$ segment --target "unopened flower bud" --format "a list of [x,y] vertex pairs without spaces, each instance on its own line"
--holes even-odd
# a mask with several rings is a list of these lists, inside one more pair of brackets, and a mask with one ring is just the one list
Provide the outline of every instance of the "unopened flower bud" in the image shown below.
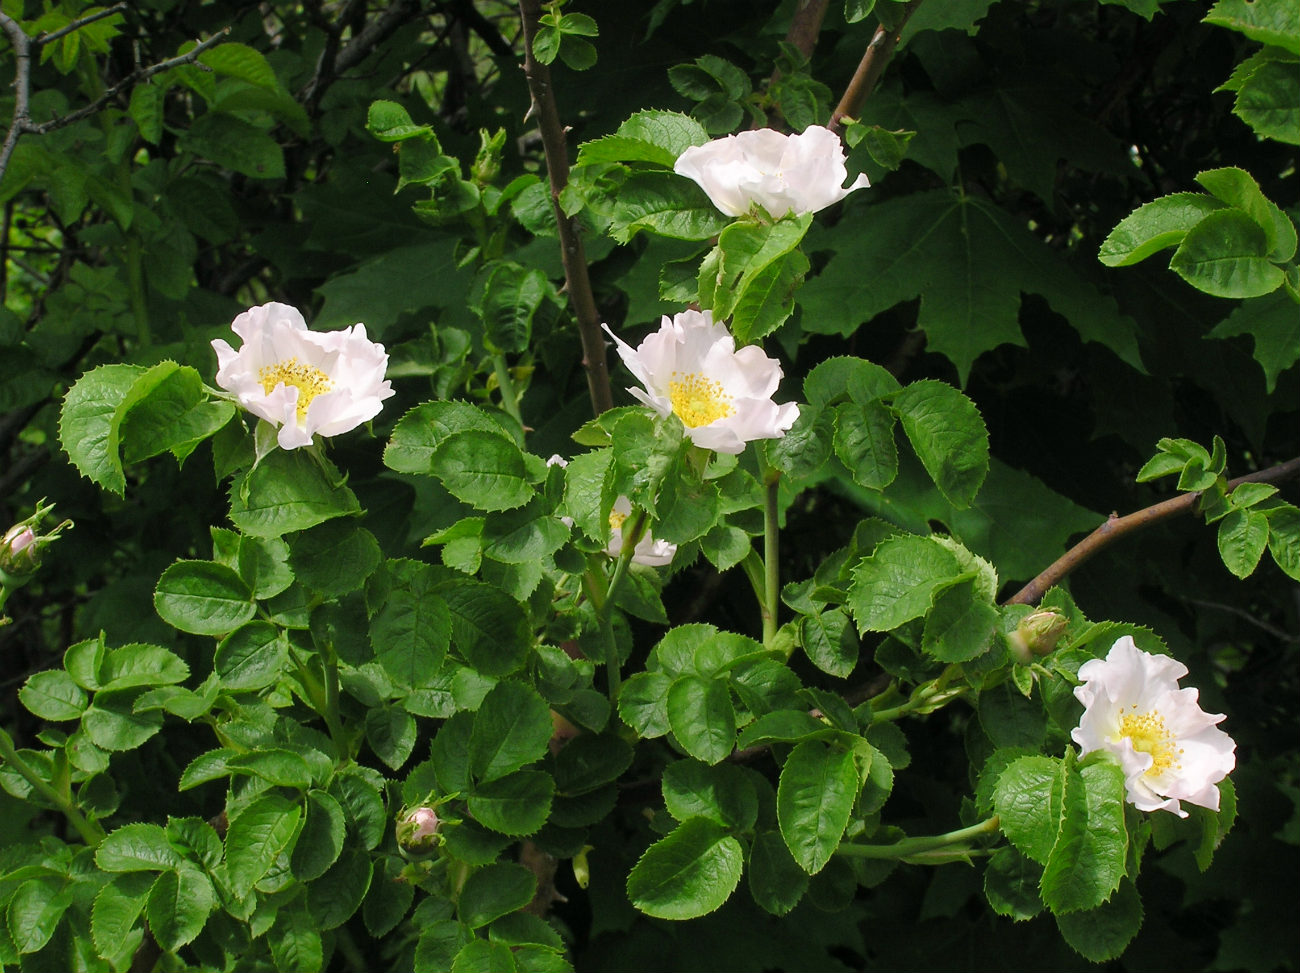
[[64,521],[48,531],[41,532],[41,522],[54,506],[41,501],[31,516],[9,528],[0,541],[0,582],[7,590],[19,587],[35,574],[41,563],[41,549],[55,539],[61,531],[71,526],[71,521]]
[[0,545],[0,569],[13,576],[23,576],[33,574],[39,565],[36,533],[27,524],[19,524],[10,528]]
[[1034,658],[1049,655],[1055,648],[1069,623],[1066,617],[1057,611],[1049,609],[1035,612],[1026,616],[1007,637],[1007,642],[1015,659],[1022,664],[1029,664]]
[[421,806],[411,811],[402,818],[397,827],[397,840],[402,849],[409,852],[422,853],[432,850],[439,841],[439,830],[442,823],[433,807]]

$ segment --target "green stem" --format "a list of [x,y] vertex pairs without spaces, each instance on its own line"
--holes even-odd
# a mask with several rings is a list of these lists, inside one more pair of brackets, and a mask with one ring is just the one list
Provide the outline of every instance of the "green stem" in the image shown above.
[[613,571],[605,585],[602,572],[591,566],[583,576],[584,587],[596,611],[605,647],[607,687],[611,704],[616,706],[621,684],[621,665],[611,619],[611,612],[615,596],[625,577],[635,552],[636,545],[644,534],[648,518],[646,511],[634,509],[624,522],[622,547]]
[[779,572],[779,471],[772,470],[768,473],[765,480],[766,492],[764,510],[764,586],[761,607],[763,631],[763,640],[765,647],[771,647],[777,633],[780,589]]
[[887,845],[843,844],[837,850],[837,854],[855,858],[900,860],[943,849],[955,848],[975,839],[999,832],[1000,819],[995,815],[974,825],[940,835],[908,838]]
[[11,738],[6,731],[0,728],[0,761],[17,771],[31,786],[38,793],[51,803],[60,811],[89,847],[95,847],[105,838],[105,832],[98,823],[86,818],[74,804],[70,794],[59,792],[35,772],[18,753]]
[[501,392],[502,404],[505,411],[523,427],[523,421],[519,405],[518,396],[512,379],[507,361],[503,353],[497,353],[493,357],[495,375]]
[[[938,710],[954,699],[966,696],[970,689],[962,684],[949,689],[948,682],[961,674],[960,666],[951,665],[936,679],[917,687],[906,701],[895,706],[882,709],[875,709],[873,699],[872,725],[889,722],[913,713],[929,713]],[[897,693],[897,687],[892,685],[881,696],[889,696]]]

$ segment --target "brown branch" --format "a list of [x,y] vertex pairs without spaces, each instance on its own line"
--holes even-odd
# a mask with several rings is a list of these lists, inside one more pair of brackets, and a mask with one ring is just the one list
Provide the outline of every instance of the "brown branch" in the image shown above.
[[[0,26],[9,36],[14,48],[16,67],[14,83],[15,103],[10,127],[0,151],[0,179],[2,179],[18,141],[25,134],[44,134],[67,126],[95,114],[122,92],[159,73],[185,64],[195,64],[203,52],[223,42],[231,28],[225,28],[206,40],[200,41],[188,52],[144,68],[136,69],[84,107],[67,114],[36,124],[30,118],[30,73],[33,48],[67,31],[65,30],[35,40],[27,35],[19,23],[7,15],[0,13]],[[83,20],[81,25],[101,18],[93,16]]]
[[541,12],[540,0],[519,0],[524,37],[524,70],[541,132],[553,208],[558,226],[567,291],[578,324],[590,397],[596,415],[613,407],[613,401],[604,339],[600,329],[600,319],[589,278],[584,246],[577,222],[565,214],[560,203],[560,195],[567,184],[569,169],[564,131],[559,118],[548,66],[537,61],[532,51]]
[[333,25],[321,14],[319,2],[309,5],[308,14],[313,23],[322,28],[327,37],[312,77],[300,92],[299,99],[308,115],[315,114],[326,91],[336,78],[336,60],[344,26],[350,20],[363,4],[365,0],[349,0]]
[[[786,35],[785,40],[794,47],[806,58],[810,57],[816,45],[828,4],[828,0],[799,0]],[[775,89],[781,80],[782,72],[778,68],[773,71],[768,83],[768,91]],[[769,111],[769,126],[774,112],[774,106]],[[753,127],[761,127],[757,119]]]
[[865,100],[874,88],[899,41],[904,26],[922,0],[909,0],[902,12],[900,20],[892,30],[882,24],[876,30],[853,77],[832,114],[829,125],[833,131],[845,117],[856,118]]
[[125,13],[129,5],[125,3],[119,3],[110,7],[85,16],[69,23],[62,28],[47,34],[43,33],[32,40],[38,46],[50,43],[78,30],[82,27],[117,14]]
[[383,12],[372,20],[339,52],[334,64],[334,74],[339,75],[364,60],[379,44],[407,22],[411,15],[420,11],[421,3],[417,0],[393,0]]
[[[1131,532],[1172,516],[1191,512],[1201,493],[1187,493],[1121,517],[1113,512],[1107,520],[1009,599],[1004,604],[1035,604],[1048,589],[1111,542]],[[1244,482],[1275,482],[1300,474],[1300,456],[1285,463],[1231,480],[1227,484],[1229,491]]]

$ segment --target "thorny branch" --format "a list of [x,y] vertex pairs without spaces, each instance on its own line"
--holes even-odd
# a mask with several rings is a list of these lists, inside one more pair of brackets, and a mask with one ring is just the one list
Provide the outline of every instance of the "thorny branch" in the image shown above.
[[82,108],[44,122],[34,122],[30,115],[30,84],[32,57],[40,47],[90,23],[126,9],[125,3],[73,22],[50,34],[31,37],[13,17],[0,11],[0,26],[9,37],[13,47],[16,66],[13,84],[15,95],[14,110],[10,126],[0,150],[0,179],[2,179],[19,139],[26,134],[43,134],[59,129],[93,115],[124,91],[155,75],[181,65],[194,64],[203,52],[223,42],[230,29],[224,29],[206,40],[200,41],[187,53],[144,67],[139,67]]
[[589,277],[583,241],[575,221],[565,214],[559,202],[561,192],[567,184],[569,169],[564,129],[561,124],[547,66],[537,61],[531,50],[541,14],[540,0],[519,0],[524,33],[524,69],[542,137],[552,203],[558,226],[567,290],[578,324],[589,390],[594,412],[599,414],[613,407],[613,402],[604,340],[600,330],[600,320]]

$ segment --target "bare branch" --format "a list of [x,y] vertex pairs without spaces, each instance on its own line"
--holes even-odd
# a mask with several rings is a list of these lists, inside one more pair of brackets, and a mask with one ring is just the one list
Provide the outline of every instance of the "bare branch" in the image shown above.
[[569,169],[564,129],[561,124],[547,66],[537,61],[532,49],[541,13],[540,0],[519,0],[524,33],[524,68],[542,136],[552,202],[561,241],[561,253],[568,293],[578,324],[590,396],[596,415],[612,408],[613,402],[604,340],[588,272],[584,245],[576,222],[565,214],[559,202],[560,194],[567,184]]
[[411,15],[419,11],[421,7],[419,0],[393,0],[382,13],[367,24],[339,53],[335,60],[334,71],[336,75],[341,74],[362,61],[383,41],[410,19]]
[[128,3],[118,3],[113,6],[73,21],[63,27],[49,34],[43,33],[32,39],[32,43],[37,46],[48,44],[78,30],[82,27],[117,14],[125,13],[128,9]]
[[0,150],[0,179],[2,179],[18,140],[27,130],[30,120],[31,40],[18,22],[8,15],[0,11],[0,26],[8,35],[13,46],[16,66],[14,79],[15,103],[10,126]]
[[[1121,517],[1113,512],[1107,520],[1004,603],[1009,604],[1035,604],[1049,588],[1113,541],[1131,532],[1172,516],[1192,512],[1200,493],[1187,493]],[[1231,480],[1227,485],[1229,490],[1245,482],[1274,482],[1300,475],[1300,456],[1285,463]]]
[[856,118],[865,100],[874,88],[899,41],[902,29],[922,0],[909,0],[902,13],[900,20],[892,30],[882,25],[877,28],[852,79],[831,116],[829,127],[835,129],[844,117]]
[[[14,48],[16,66],[14,83],[15,103],[10,126],[0,150],[0,180],[3,177],[18,141],[25,134],[44,134],[72,124],[94,114],[124,91],[157,74],[185,64],[195,64],[202,53],[224,41],[231,28],[225,28],[206,40],[199,41],[189,52],[132,72],[87,105],[71,113],[36,124],[30,118],[30,81],[32,48],[66,34],[73,24],[52,34],[35,39],[27,35],[20,24],[10,16],[0,13],[0,26],[8,35]],[[78,27],[102,18],[96,15],[82,20]]]
[[120,93],[153,76],[176,67],[188,64],[197,64],[199,55],[223,42],[231,29],[226,27],[211,37],[198,43],[189,52],[132,72],[89,104],[75,111],[39,124],[29,124],[27,131],[37,134],[44,134],[72,124],[96,113]]

